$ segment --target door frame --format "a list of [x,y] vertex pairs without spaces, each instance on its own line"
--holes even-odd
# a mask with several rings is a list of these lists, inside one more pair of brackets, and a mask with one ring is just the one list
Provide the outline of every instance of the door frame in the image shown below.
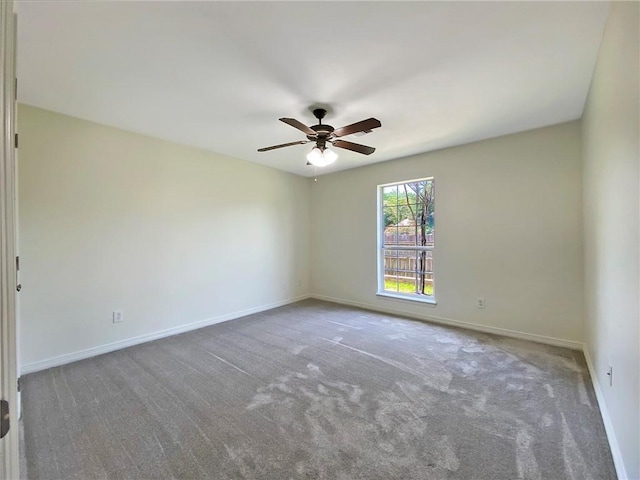
[[16,292],[17,281],[16,260],[16,164],[15,160],[16,104],[16,75],[15,71],[16,57],[16,18],[13,8],[13,0],[1,0],[0,5],[0,68],[1,72],[0,85],[0,171],[0,398],[9,401],[10,425],[8,433],[0,442],[0,480],[19,479],[19,429],[17,413],[17,387]]

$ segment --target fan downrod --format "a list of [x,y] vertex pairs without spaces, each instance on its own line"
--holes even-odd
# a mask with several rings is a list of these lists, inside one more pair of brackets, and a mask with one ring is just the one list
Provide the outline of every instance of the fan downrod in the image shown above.
[[313,110],[314,117],[315,116],[319,121],[321,125],[322,120],[326,115],[327,112],[326,109],[321,108],[317,108]]

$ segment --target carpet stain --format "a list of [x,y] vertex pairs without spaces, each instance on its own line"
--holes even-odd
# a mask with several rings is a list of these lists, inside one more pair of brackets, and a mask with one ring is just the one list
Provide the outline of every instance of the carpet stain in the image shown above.
[[541,475],[535,455],[532,448],[532,443],[534,442],[534,438],[529,431],[529,427],[522,422],[518,422],[518,430],[516,434],[516,460],[519,479],[530,480],[541,480]]
[[567,422],[564,414],[561,414],[562,424],[562,451],[567,474],[571,480],[594,480],[594,478],[589,470],[586,466],[585,461],[576,442]]
[[308,345],[297,345],[292,349],[292,353],[295,355],[299,355],[304,349],[308,348]]
[[460,462],[456,453],[456,449],[454,444],[448,435],[444,435],[435,443],[435,464],[448,471],[453,472],[459,470]]
[[546,390],[549,397],[550,398],[555,398],[555,394],[553,388],[550,384],[546,383],[543,385]]
[[408,338],[405,333],[397,333],[393,334],[388,334],[387,337],[388,338],[392,340],[405,340]]
[[578,381],[577,385],[580,403],[590,408],[593,408],[591,401],[587,392],[585,383],[583,375],[579,373],[578,377]]

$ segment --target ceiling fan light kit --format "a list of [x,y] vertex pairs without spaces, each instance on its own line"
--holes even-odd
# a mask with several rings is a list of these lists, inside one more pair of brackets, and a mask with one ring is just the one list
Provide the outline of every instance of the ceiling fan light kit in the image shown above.
[[373,117],[335,130],[331,125],[323,124],[322,120],[327,112],[322,108],[317,108],[312,111],[319,123],[310,127],[292,118],[280,118],[281,121],[301,131],[306,134],[307,140],[291,142],[258,149],[260,153],[284,147],[315,142],[315,146],[307,155],[308,164],[320,167],[330,165],[338,158],[338,154],[327,147],[327,142],[335,147],[350,150],[367,156],[374,152],[376,148],[339,139],[344,136],[361,132],[368,133],[373,129],[381,126],[381,122]]
[[310,164],[319,167],[323,167],[332,164],[338,158],[338,154],[332,150],[326,148],[322,149],[316,146],[308,153],[306,157]]

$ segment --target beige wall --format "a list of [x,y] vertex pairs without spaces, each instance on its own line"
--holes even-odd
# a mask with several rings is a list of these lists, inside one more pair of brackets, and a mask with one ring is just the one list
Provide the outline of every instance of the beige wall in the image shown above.
[[[639,301],[640,295],[639,266],[640,197],[639,192],[640,159],[639,84],[639,25],[640,11],[638,2],[614,2],[601,47],[583,119],[585,259],[586,350],[591,358],[604,406],[603,412],[618,469],[623,465],[628,479],[640,479],[640,362]],[[613,385],[609,386],[607,372],[609,365],[614,366]]]
[[[171,329],[176,330],[194,322],[228,318],[295,299],[308,293],[309,271],[309,180],[230,158],[22,105],[19,109],[20,152],[19,159],[21,278],[22,282],[21,347],[22,364],[26,371],[77,358],[73,355],[90,348],[84,355],[99,353],[104,346]],[[111,324],[112,310],[124,311],[124,323]]]
[[[582,285],[581,152],[579,123],[573,122],[323,176],[312,187],[312,277],[311,290],[314,295],[366,306],[473,325],[477,328],[504,333],[517,332],[536,338],[580,348],[582,339]],[[436,306],[376,296],[376,185],[434,175],[436,184],[436,249],[434,255]],[[476,298],[486,297],[486,309],[476,309]]]

